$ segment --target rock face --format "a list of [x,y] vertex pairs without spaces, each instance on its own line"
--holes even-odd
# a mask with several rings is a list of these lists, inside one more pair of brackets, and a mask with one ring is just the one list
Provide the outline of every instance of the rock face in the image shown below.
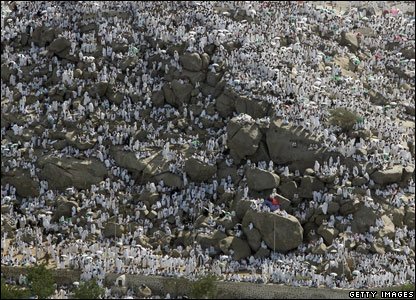
[[263,170],[256,168],[255,169],[251,169],[247,170],[246,177],[247,175],[247,181],[249,188],[255,190],[255,191],[259,191],[276,188],[279,184],[280,180],[279,176],[274,173]]
[[66,158],[46,157],[39,160],[39,165],[42,169],[40,173],[40,178],[48,181],[50,189],[54,189],[63,190],[69,187],[74,187],[78,189],[87,189],[93,184],[97,184],[104,179],[107,174],[107,169],[100,161],[96,159],[80,160],[72,158]]
[[399,182],[401,180],[403,172],[403,167],[400,165],[396,165],[389,169],[385,170],[378,170],[371,175],[371,177],[374,181],[374,182],[378,184],[385,185]]
[[184,69],[195,72],[197,71],[201,71],[203,66],[202,60],[199,54],[197,53],[185,53],[182,57],[181,55],[180,61]]
[[262,238],[266,243],[268,247],[275,251],[284,252],[294,249],[302,243],[303,237],[303,228],[297,219],[291,215],[284,217],[277,214],[264,212],[257,212],[252,209],[249,209],[244,216],[242,223],[243,227],[248,227],[249,223],[253,223],[254,227],[259,230]]
[[234,260],[238,260],[243,259],[251,255],[251,250],[246,241],[236,237],[232,237],[230,236],[226,238],[225,238],[220,241],[220,247],[222,251],[226,254],[229,254],[231,249],[233,250],[233,254],[232,257]]
[[227,127],[228,143],[228,147],[230,148],[231,154],[235,159],[240,160],[246,157],[246,156],[254,154],[258,148],[261,137],[261,133],[257,125],[251,117],[247,115],[243,114],[238,117],[232,118],[230,122]]
[[206,163],[202,162],[195,158],[191,158],[185,161],[185,170],[187,174],[191,179],[191,180],[199,182],[206,181],[212,178],[212,176],[216,173],[217,169],[217,165],[210,165]]

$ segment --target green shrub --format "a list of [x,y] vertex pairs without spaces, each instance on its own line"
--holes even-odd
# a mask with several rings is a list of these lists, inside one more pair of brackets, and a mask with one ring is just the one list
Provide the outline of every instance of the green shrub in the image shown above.
[[354,125],[356,124],[359,117],[357,114],[345,108],[337,108],[330,111],[330,124],[340,127],[343,132],[348,132],[352,130]]
[[216,284],[217,278],[215,275],[208,275],[192,283],[191,288],[191,297],[195,299],[215,299],[215,298],[217,294],[217,288]]
[[27,276],[30,290],[33,295],[37,295],[41,299],[45,299],[53,294],[55,290],[55,279],[52,271],[47,269],[44,264],[37,266],[28,268],[28,274]]
[[98,299],[104,295],[104,289],[100,287],[97,283],[95,279],[94,279],[87,282],[82,282],[79,287],[75,290],[74,297],[76,299]]

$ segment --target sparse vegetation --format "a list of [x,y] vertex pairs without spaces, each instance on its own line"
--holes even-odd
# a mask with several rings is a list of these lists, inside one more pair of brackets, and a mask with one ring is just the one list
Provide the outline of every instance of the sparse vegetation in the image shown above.
[[82,282],[79,287],[75,290],[74,297],[76,299],[99,299],[104,293],[104,289],[98,285],[95,279],[94,279],[87,282]]
[[337,108],[330,111],[330,121],[329,119],[330,124],[340,127],[343,132],[347,132],[351,131],[359,118],[359,116],[355,113],[345,108]]
[[217,293],[217,288],[216,284],[217,278],[215,275],[208,275],[192,283],[191,290],[191,297],[195,299],[213,299],[216,297]]
[[6,284],[5,278],[1,278],[1,299],[25,299],[29,298],[30,294],[30,292],[17,286]]

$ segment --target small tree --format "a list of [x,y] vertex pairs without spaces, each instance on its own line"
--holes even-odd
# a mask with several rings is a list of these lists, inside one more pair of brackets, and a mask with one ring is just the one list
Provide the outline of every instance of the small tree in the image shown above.
[[340,127],[343,132],[348,132],[352,130],[354,125],[355,125],[359,117],[357,114],[345,108],[337,108],[330,111],[331,116],[330,117],[330,123],[333,125]]
[[217,277],[214,275],[208,275],[192,283],[191,290],[191,297],[197,299],[213,299],[216,297],[217,293],[217,288],[216,283]]
[[95,279],[94,279],[87,282],[82,282],[79,287],[75,290],[74,297],[76,299],[100,299],[104,294],[104,289],[98,285]]
[[55,285],[55,279],[52,271],[47,269],[44,264],[38,266],[32,267],[28,269],[28,277],[27,275],[30,290],[33,295],[37,295],[41,299],[45,299],[53,294],[55,290],[54,283]]

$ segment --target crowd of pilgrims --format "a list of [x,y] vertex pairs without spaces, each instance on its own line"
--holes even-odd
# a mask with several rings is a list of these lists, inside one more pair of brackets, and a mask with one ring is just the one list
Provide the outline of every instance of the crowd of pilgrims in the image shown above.
[[[392,17],[376,15],[363,19],[355,8],[344,15],[317,9],[313,4],[281,1],[277,2],[144,2],[122,1],[91,2],[87,1],[61,2],[21,1],[7,23],[2,17],[2,61],[17,71],[17,76],[11,75],[9,82],[1,81],[2,114],[21,114],[28,117],[26,124],[12,124],[10,128],[15,136],[22,136],[29,126],[46,118],[51,126],[41,134],[32,136],[29,141],[2,146],[2,172],[20,168],[29,170],[33,179],[38,181],[41,189],[39,197],[20,199],[18,207],[11,205],[7,213],[18,227],[13,240],[3,231],[1,265],[26,266],[36,263],[38,247],[50,255],[50,262],[59,269],[70,268],[82,270],[82,280],[97,278],[102,285],[105,274],[110,272],[136,274],[195,277],[211,271],[230,281],[271,282],[299,286],[322,286],[352,288],[386,286],[413,281],[415,272],[414,257],[408,256],[415,248],[415,228],[398,228],[393,239],[385,238],[384,243],[393,249],[402,247],[404,251],[373,254],[347,253],[357,261],[358,274],[354,279],[315,273],[314,263],[328,261],[332,264],[341,264],[347,254],[342,244],[349,240],[368,244],[372,238],[372,232],[354,234],[347,229],[344,239],[336,238],[333,243],[338,252],[314,255],[309,252],[316,242],[303,243],[297,250],[287,254],[275,254],[265,259],[251,257],[238,262],[195,244],[191,249],[178,246],[179,257],[172,257],[168,244],[160,249],[149,249],[136,244],[136,239],[152,229],[153,221],[144,217],[143,211],[147,209],[156,211],[161,230],[170,235],[185,230],[194,230],[192,223],[204,207],[215,218],[229,209],[225,204],[216,204],[218,189],[241,192],[249,199],[248,187],[237,184],[231,177],[200,184],[189,182],[184,171],[183,157],[170,146],[198,141],[202,144],[198,157],[211,164],[223,160],[229,165],[234,165],[232,158],[224,153],[227,139],[225,127],[219,129],[205,128],[207,136],[178,134],[178,138],[167,141],[160,138],[161,133],[174,131],[173,119],[182,116],[187,119],[190,127],[203,128],[202,118],[219,119],[218,113],[208,114],[205,109],[216,100],[213,96],[197,95],[202,112],[196,116],[187,106],[177,109],[169,105],[158,107],[152,106],[151,95],[162,88],[165,79],[154,72],[162,66],[148,63],[147,59],[155,54],[171,60],[171,67],[181,69],[177,52],[172,56],[165,50],[149,46],[149,38],[172,44],[187,42],[187,51],[202,53],[208,44],[217,45],[210,68],[214,73],[219,64],[225,64],[227,84],[240,93],[272,104],[274,113],[266,122],[278,117],[288,124],[298,125],[319,136],[324,146],[363,163],[363,167],[348,168],[335,157],[326,162],[315,162],[315,174],[336,175],[337,194],[348,200],[354,196],[344,183],[358,175],[367,178],[365,204],[380,211],[383,207],[372,200],[372,193],[390,199],[393,207],[414,206],[415,184],[412,179],[406,187],[395,184],[375,190],[364,164],[384,169],[399,163],[404,166],[414,164],[414,157],[405,145],[415,142],[413,128],[404,126],[404,120],[414,121],[414,117],[406,114],[402,105],[415,97],[412,79],[398,76],[389,66],[399,67],[404,71],[414,71],[415,59],[404,59],[400,53],[386,49],[387,43],[396,42],[414,47],[414,24],[403,14]],[[62,193],[48,189],[48,182],[38,179],[36,147],[56,157],[96,157],[104,163],[112,177],[81,192],[73,188],[63,193],[68,196],[81,193],[80,211],[87,209],[88,226],[63,218],[56,222],[52,220],[53,207],[46,205]],[[56,55],[51,59],[45,56],[45,49],[32,45],[20,53],[10,45],[23,31],[32,34],[35,27],[61,27],[63,36],[71,41],[71,53],[88,62],[91,71],[98,71],[97,81],[108,81],[127,94],[133,90],[146,100],[136,103],[126,96],[120,105],[92,97],[85,91],[95,80],[74,78],[74,63],[62,64]],[[110,154],[108,145],[122,145],[125,151],[135,151],[140,158],[149,156],[148,147],[159,147],[171,162],[170,171],[182,176],[186,187],[177,191],[160,183],[137,184],[127,170],[116,165]],[[335,58],[323,53],[350,58],[350,50],[333,39],[324,39],[312,31],[316,25],[323,33],[332,30],[334,36],[366,26],[375,31],[377,35],[361,37],[361,51],[371,55],[360,63],[361,73],[358,78],[344,76],[340,82],[333,79],[343,73],[337,65],[320,70],[318,64]],[[379,137],[357,141],[360,148],[379,150],[370,155],[356,155],[357,142],[323,121],[328,115],[328,108],[346,107],[364,116],[362,122],[355,125],[356,129],[377,130]],[[93,148],[84,151],[69,145],[61,150],[54,149],[50,133],[58,129],[65,132],[64,122],[85,119],[85,114],[96,115],[100,121],[98,126],[89,119],[76,125],[85,134],[79,137],[81,142],[97,141]],[[125,34],[132,36],[134,46],[144,51],[143,57],[123,81],[118,80],[117,63],[125,56],[112,50],[113,42],[126,43]],[[79,87],[68,100],[60,102],[49,97],[48,75],[36,76],[24,82],[22,69],[34,64],[34,74],[43,65],[54,71],[60,80],[54,89],[62,89],[75,83]],[[329,203],[334,195],[326,191],[313,191],[313,201],[301,203],[293,213],[300,220],[305,220],[309,208],[321,207],[325,215]],[[120,238],[104,238],[100,230],[111,216],[116,216],[118,224],[128,225],[134,221],[141,225],[136,230],[125,234]],[[134,206],[135,215],[120,214],[120,206],[129,204],[133,194],[139,194],[146,191],[158,192],[162,197],[149,209],[142,202]],[[272,162],[247,162],[239,166],[237,172],[243,179],[246,168],[255,167],[272,170],[283,176],[293,175],[287,166],[274,166]],[[216,12],[213,8],[227,6],[244,10],[254,21],[236,21],[227,13]],[[15,203],[17,189],[9,184],[1,185],[1,206]],[[368,89],[376,90],[392,104],[387,110],[369,102]],[[98,35],[80,33],[79,28],[92,22],[98,24]],[[327,222],[333,225],[336,220],[348,226],[353,217],[328,215]],[[151,132],[144,140],[134,140],[132,136],[139,128]],[[103,13],[116,10],[129,17],[103,17]],[[252,199],[252,208],[264,210],[263,199]],[[102,60],[89,57],[100,44],[102,48]],[[28,105],[26,98],[32,93],[43,99]],[[231,41],[242,45],[231,52],[224,45]],[[292,39],[291,46],[281,46],[281,37]],[[225,230],[213,220],[210,229]],[[76,97],[82,100],[76,109],[71,103]],[[114,120],[122,120],[124,125],[109,126]],[[149,117],[141,118],[141,112],[150,109]],[[23,241],[26,235],[35,236],[32,242]],[[179,211],[184,211],[189,218],[179,218]],[[174,224],[167,222],[169,215],[175,218]],[[8,128],[1,127],[2,140]],[[21,95],[18,101],[13,101],[17,92]],[[78,210],[74,207],[72,215],[77,216]],[[379,219],[373,228],[382,226]],[[406,90],[404,84],[413,87]]]

